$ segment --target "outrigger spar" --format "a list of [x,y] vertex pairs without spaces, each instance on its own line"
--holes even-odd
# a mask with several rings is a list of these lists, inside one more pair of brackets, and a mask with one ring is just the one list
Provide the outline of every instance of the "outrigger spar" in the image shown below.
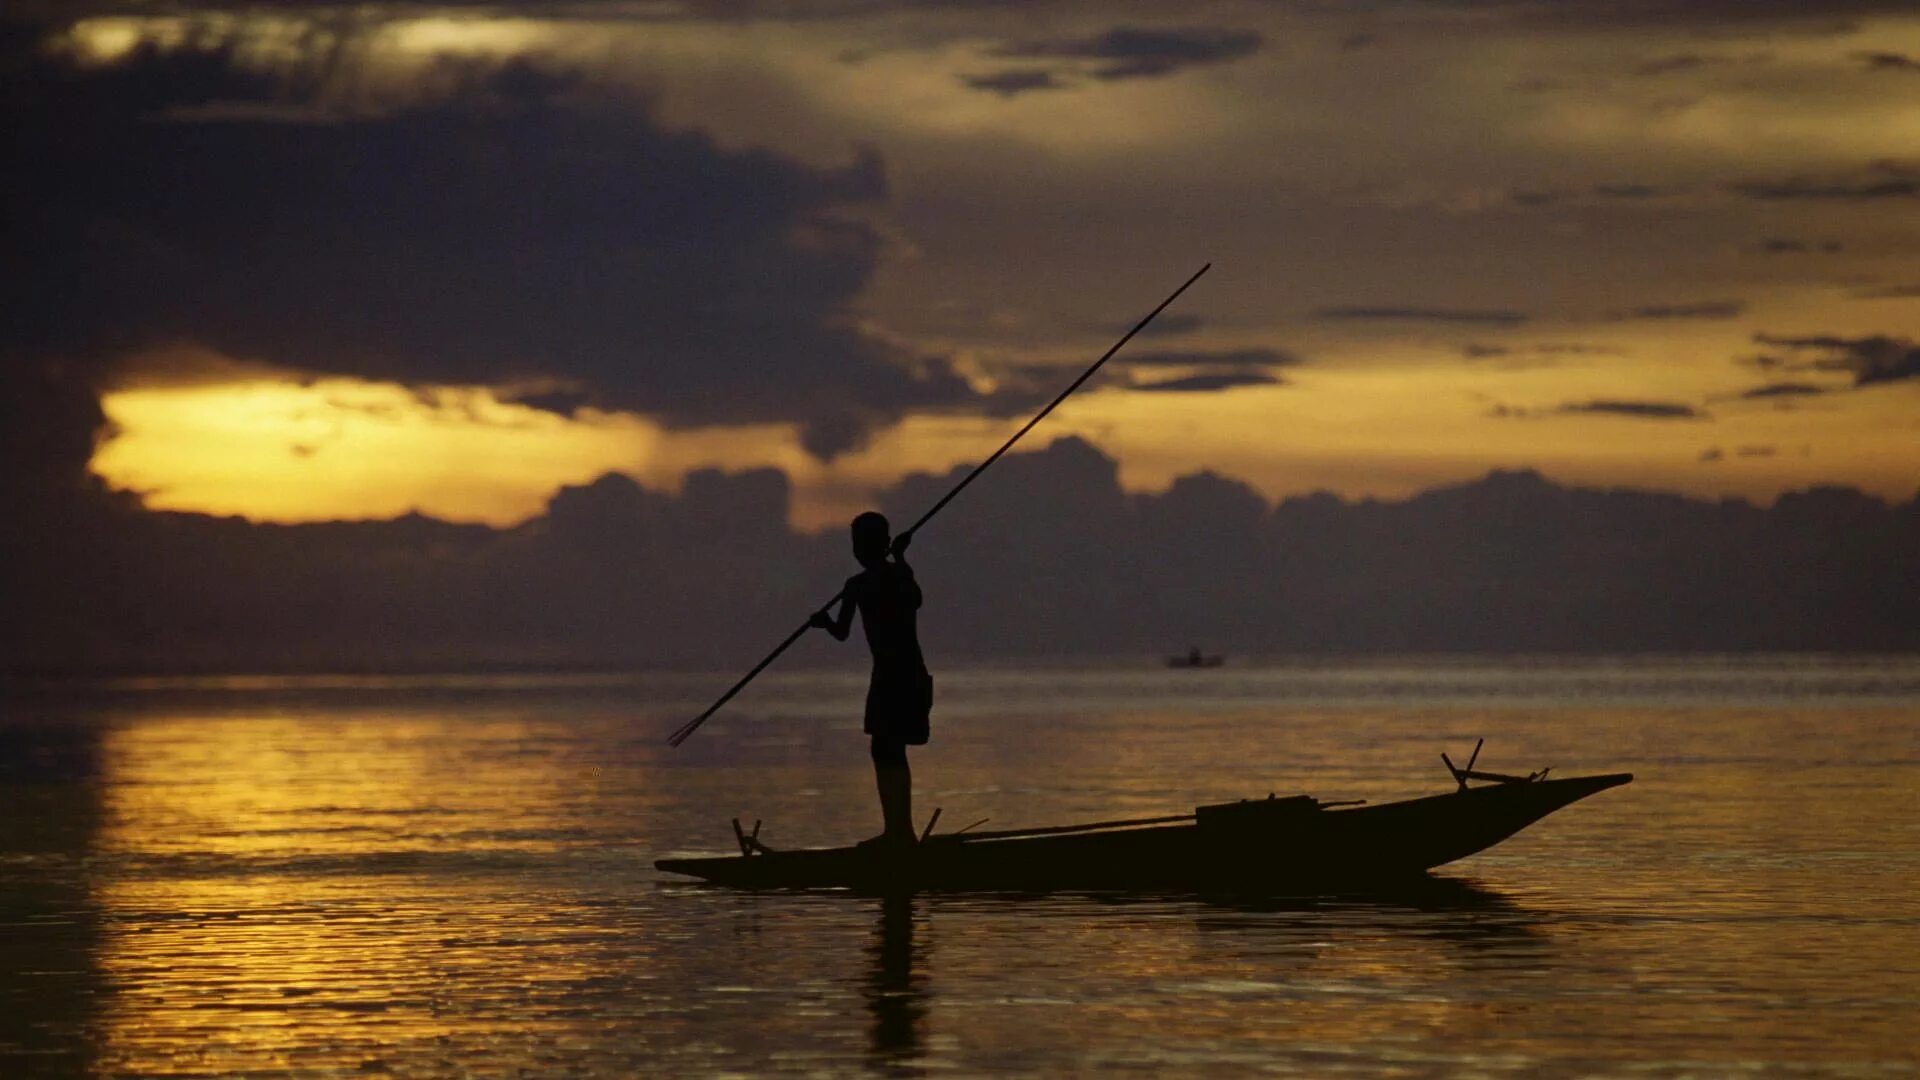
[[[1211,267],[1209,263],[1204,265],[1156,307],[1130,329],[1109,349],[991,455],[974,468],[952,489],[899,536],[903,538],[910,536],[924,525],[1043,419],[1092,376],[1125,345]],[[795,630],[703,712],[674,731],[666,741],[676,748],[759,674],[808,631],[810,623],[803,622]],[[844,598],[844,589],[819,608],[823,610]]]

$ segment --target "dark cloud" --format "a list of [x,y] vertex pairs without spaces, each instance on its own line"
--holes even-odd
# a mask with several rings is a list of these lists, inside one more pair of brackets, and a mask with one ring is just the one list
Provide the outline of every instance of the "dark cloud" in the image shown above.
[[1594,415],[1656,420],[1710,420],[1709,414],[1685,403],[1610,399],[1595,399],[1585,401],[1564,403],[1549,409],[1530,408],[1495,403],[1484,415],[1496,419],[1538,419],[1556,416],[1577,415]]
[[1760,252],[1767,254],[1795,254],[1812,253],[1833,254],[1843,250],[1843,245],[1837,240],[1810,241],[1791,238],[1767,238],[1760,244]]
[[1771,52],[1759,51],[1739,54],[1686,52],[1651,58],[1637,65],[1633,70],[1634,75],[1644,77],[1655,77],[1716,67],[1759,64],[1771,61],[1774,57]]
[[318,113],[313,88],[241,70],[226,47],[137,48],[117,64],[82,67],[14,35],[0,72],[11,164],[0,186],[11,256],[0,270],[0,353],[97,358],[180,341],[298,369],[419,383],[557,383],[577,387],[597,405],[638,410],[675,425],[791,420],[816,455],[839,453],[910,410],[979,406],[977,396],[942,358],[914,357],[858,328],[851,306],[873,274],[882,244],[876,231],[842,214],[887,192],[879,158],[865,151],[842,169],[818,169],[766,152],[727,150],[700,132],[669,131],[631,103],[605,97],[576,76],[523,65],[448,67],[441,96],[381,113]]
[[1471,11],[1528,26],[1547,26],[1602,30],[1685,27],[1721,35],[1741,33],[1791,32],[1813,36],[1835,36],[1855,32],[1857,19],[1877,15],[1903,15],[1912,12],[1908,0],[1428,0],[1433,6]]
[[1675,402],[1596,399],[1587,401],[1566,403],[1557,407],[1556,412],[1566,414],[1606,415],[1655,420],[1691,420],[1706,419],[1708,415],[1692,406]]
[[1283,385],[1285,380],[1272,374],[1256,371],[1203,373],[1135,384],[1129,388],[1136,391],[1169,392],[1204,392],[1217,391],[1246,386]]
[[1763,399],[1814,396],[1828,392],[1827,388],[1811,384],[1786,382],[1788,383],[1774,383],[1744,391],[1739,396],[1744,399]]
[[1653,320],[1720,320],[1736,318],[1746,312],[1747,304],[1740,300],[1713,300],[1676,304],[1650,305],[1624,311],[1610,313],[1608,319],[1616,321]]
[[1517,189],[1508,193],[1508,200],[1517,206],[1532,207],[1553,205],[1563,201],[1568,197],[1568,192],[1556,189]]
[[98,402],[97,372],[53,359],[0,355],[0,514],[18,526],[19,515],[40,512],[26,507],[53,507],[70,500],[102,491],[86,468],[100,440],[111,430]]
[[1920,72],[1920,60],[1901,53],[1878,51],[1863,51],[1852,53],[1853,58],[1873,70],[1887,71]]
[[[1164,494],[1125,493],[1113,458],[1075,438],[1008,456],[918,537],[916,567],[928,597],[920,627],[936,669],[963,656],[1152,652],[1201,640],[1238,652],[1739,649],[1895,650],[1920,647],[1911,599],[1920,583],[1920,501],[1894,506],[1841,487],[1786,495],[1768,510],[1741,501],[1561,487],[1532,472],[1500,472],[1398,501],[1347,502],[1325,493],[1271,504],[1242,483],[1207,472],[1179,478]],[[11,616],[0,624],[0,664],[17,669],[308,669],[683,665],[746,665],[837,587],[852,567],[840,529],[813,537],[790,530],[788,480],[777,471],[691,473],[677,496],[614,475],[556,493],[543,515],[511,530],[452,525],[413,515],[396,521],[279,526],[86,502],[67,515],[12,518],[0,533],[0,577]],[[913,475],[878,495],[875,505],[899,520],[912,520],[965,473],[964,465],[941,475]],[[786,663],[858,662],[859,652],[811,635]]]
[[1725,460],[1725,451],[1719,447],[1711,447],[1702,451],[1698,459],[1701,463],[1713,463]]
[[1877,286],[1857,289],[1849,293],[1851,297],[1861,299],[1907,299],[1920,298],[1920,284],[1899,284],[1893,285]]
[[961,75],[960,80],[971,88],[1010,97],[1029,92],[1063,89],[1069,84],[1049,70],[1009,69],[982,75]]
[[1529,315],[1518,311],[1386,306],[1338,306],[1316,309],[1313,313],[1315,318],[1331,321],[1406,321],[1498,325],[1518,325],[1528,321]]
[[1528,366],[1549,363],[1568,357],[1619,356],[1621,351],[1615,347],[1574,342],[1553,342],[1505,345],[1471,342],[1460,346],[1460,354],[1470,360],[1505,358],[1522,362]]
[[1719,59],[1696,53],[1686,53],[1650,59],[1637,65],[1632,69],[1634,74],[1640,76],[1657,76],[1700,69]]
[[1855,388],[1920,378],[1920,346],[1910,339],[1881,335],[1852,338],[1835,335],[1783,336],[1755,334],[1755,343],[1786,349],[1812,358],[1795,365],[1810,370],[1845,372],[1853,377]]
[[1632,183],[1605,183],[1594,185],[1591,190],[1593,194],[1604,198],[1626,200],[1641,200],[1657,198],[1672,194],[1670,190],[1644,184]]
[[1728,185],[1729,190],[1753,199],[1770,201],[1789,200],[1860,201],[1883,199],[1911,198],[1920,195],[1920,172],[1904,162],[1882,161],[1849,175],[1815,176],[1798,175],[1774,180],[1753,180],[1739,181]]
[[1301,362],[1299,357],[1287,351],[1266,347],[1252,347],[1239,349],[1166,351],[1146,352],[1130,355],[1123,354],[1115,359],[1133,367],[1206,366],[1240,368],[1269,368],[1295,365]]
[[[1295,354],[1266,346],[1235,349],[1207,350],[1200,349],[1149,351],[1132,354],[1122,352],[1110,361],[1107,369],[1124,369],[1138,373],[1155,372],[1154,376],[1130,383],[1115,383],[1116,388],[1160,392],[1196,392],[1225,390],[1240,386],[1283,385],[1287,382],[1272,370],[1302,362]],[[1048,364],[1017,364],[998,372],[1003,378],[1002,393],[1007,399],[1006,413],[1020,412],[1048,399],[1075,373],[1072,368]],[[1160,373],[1169,368],[1191,369],[1180,375],[1162,378]]]
[[1622,356],[1622,350],[1614,346],[1579,343],[1545,343],[1530,346],[1532,351],[1548,356]]
[[1261,35],[1253,31],[1211,27],[1143,27],[1121,26],[1091,37],[1035,40],[1004,46],[994,51],[995,56],[1022,59],[1053,59],[1100,62],[1088,73],[1095,79],[1108,81],[1167,75],[1185,68],[1233,60],[1253,54],[1262,44]]
[[[1212,350],[1200,349],[1148,351],[1136,353],[1123,352],[1113,357],[1106,366],[1110,370],[1128,369],[1205,368],[1220,371],[1261,371],[1300,364],[1302,359],[1291,352],[1269,347],[1249,347],[1245,348]],[[1006,368],[1002,374],[1021,383],[1048,385],[1062,381],[1075,372],[1075,367],[1050,364],[1017,364]]]
[[579,391],[554,390],[534,393],[517,394],[513,400],[523,405],[564,416],[570,416],[592,403],[592,396]]
[[[1139,337],[1166,337],[1177,336],[1197,332],[1205,323],[1200,315],[1174,312],[1161,314],[1139,332]],[[1110,327],[1116,333],[1122,333],[1132,328],[1133,323],[1128,323],[1123,326]]]
[[1549,206],[1578,201],[1604,200],[1622,202],[1641,202],[1672,197],[1683,192],[1682,188],[1665,188],[1641,183],[1618,182],[1594,184],[1582,191],[1567,188],[1515,189],[1507,194],[1508,201],[1517,206],[1528,207]]
[[[1532,27],[1561,26],[1575,28],[1700,27],[1721,33],[1775,30],[1830,36],[1854,30],[1854,20],[1875,15],[1910,15],[1909,0],[1421,0],[1426,7],[1472,12],[1485,20]],[[702,18],[736,25],[744,20],[816,21],[886,15],[923,6],[888,0],[681,0],[671,4],[635,5],[629,0],[389,0],[372,10],[414,14],[424,11],[508,12],[524,16],[553,19],[622,17],[637,20],[682,21]],[[201,0],[192,6],[195,10],[265,12],[350,10],[358,14],[369,10],[363,0],[306,0],[296,5],[280,0]],[[69,18],[89,14],[122,14],[128,9],[123,0],[21,0],[12,6],[22,11]],[[985,11],[1012,10],[1022,14],[1079,8],[1024,0],[968,0],[934,6]],[[148,5],[161,10],[175,10],[182,5]]]

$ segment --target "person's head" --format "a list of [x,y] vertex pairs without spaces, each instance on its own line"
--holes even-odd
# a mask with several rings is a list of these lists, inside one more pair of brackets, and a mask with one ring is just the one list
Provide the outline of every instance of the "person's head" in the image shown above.
[[891,541],[890,526],[885,516],[877,512],[869,511],[860,514],[853,519],[851,525],[851,538],[854,557],[864,566],[877,565],[886,558]]

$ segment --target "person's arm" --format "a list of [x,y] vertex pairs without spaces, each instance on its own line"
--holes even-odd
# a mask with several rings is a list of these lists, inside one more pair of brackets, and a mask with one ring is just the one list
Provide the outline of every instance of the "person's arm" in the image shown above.
[[855,608],[854,585],[850,580],[840,599],[841,606],[837,615],[830,614],[831,604],[812,615],[808,626],[827,630],[837,641],[846,641],[849,637]]
[[909,608],[916,610],[922,606],[923,598],[912,568],[905,558],[905,553],[911,542],[912,533],[908,532],[897,536],[893,541],[890,550],[896,565],[904,571],[905,589]]

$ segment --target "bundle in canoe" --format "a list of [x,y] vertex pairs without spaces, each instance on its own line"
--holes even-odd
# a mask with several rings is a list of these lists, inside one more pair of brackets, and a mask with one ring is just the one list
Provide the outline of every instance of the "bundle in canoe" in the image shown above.
[[1629,773],[1549,779],[1542,773],[1517,778],[1456,768],[1447,762],[1460,786],[1451,793],[1373,806],[1325,803],[1306,795],[1199,806],[1193,814],[1034,829],[930,835],[909,848],[849,847],[784,851],[771,849],[754,835],[738,834],[742,855],[658,860],[657,868],[735,887],[978,890],[1227,890],[1294,894],[1415,879],[1428,870],[1485,850],[1553,812],[1594,793],[1632,781]]

